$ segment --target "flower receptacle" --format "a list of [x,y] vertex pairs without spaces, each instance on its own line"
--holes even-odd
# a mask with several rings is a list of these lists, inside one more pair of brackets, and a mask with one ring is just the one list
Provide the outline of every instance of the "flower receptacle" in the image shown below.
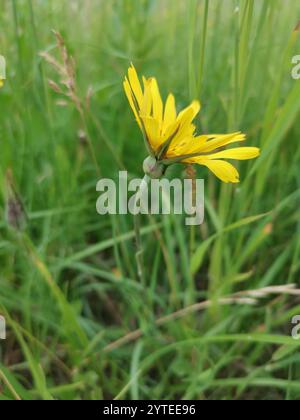
[[156,158],[149,156],[144,160],[143,167],[144,173],[153,179],[158,179],[162,177],[164,175],[165,171],[165,167],[163,164],[156,160]]

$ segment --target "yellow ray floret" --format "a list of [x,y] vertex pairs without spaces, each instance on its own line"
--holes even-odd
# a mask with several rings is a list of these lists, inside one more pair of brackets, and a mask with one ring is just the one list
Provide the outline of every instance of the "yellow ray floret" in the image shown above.
[[199,101],[194,101],[177,115],[175,97],[170,93],[164,106],[156,78],[143,79],[143,89],[133,64],[128,71],[128,77],[125,76],[124,89],[138,124],[142,131],[152,155],[165,166],[174,163],[193,163],[205,166],[220,179],[224,182],[239,183],[239,174],[234,166],[222,159],[243,160],[253,159],[259,156],[260,150],[255,147],[240,147],[223,150],[224,147],[234,143],[246,141],[245,135],[240,132],[222,135],[216,134],[195,136],[196,127],[193,123],[201,108]]

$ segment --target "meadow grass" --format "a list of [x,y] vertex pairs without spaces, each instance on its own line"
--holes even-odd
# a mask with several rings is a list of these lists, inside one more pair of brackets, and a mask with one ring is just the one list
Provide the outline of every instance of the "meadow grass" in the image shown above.
[[[249,399],[296,400],[300,398],[300,369],[299,342],[291,338],[291,318],[300,313],[300,298],[288,287],[272,290],[266,288],[280,285],[299,284],[300,258],[300,155],[299,140],[300,83],[291,78],[291,57],[300,53],[300,32],[295,30],[300,14],[300,3],[293,0],[111,0],[48,0],[41,2],[30,0],[2,0],[0,51],[7,59],[7,81],[0,93],[0,236],[0,311],[8,323],[8,339],[0,343],[0,399]],[[147,283],[139,282],[136,268],[133,221],[131,216],[100,217],[96,213],[96,185],[99,175],[116,178],[119,169],[127,169],[131,177],[142,177],[142,163],[146,155],[141,135],[131,115],[122,87],[122,81],[131,60],[140,73],[158,78],[164,97],[171,91],[177,96],[179,108],[198,98],[203,104],[197,123],[199,133],[223,133],[239,130],[247,133],[248,145],[261,146],[261,158],[240,165],[242,183],[237,186],[223,185],[203,168],[197,168],[197,175],[206,181],[206,219],[201,228],[187,228],[181,216],[143,217],[141,234]],[[71,101],[51,90],[47,80],[59,81],[57,74],[39,53],[46,52],[60,59],[53,30],[60,31],[76,64],[77,93],[85,108],[82,116]],[[8,170],[12,172],[14,186],[24,204],[28,219],[26,229],[21,232],[10,227],[5,216]],[[185,167],[177,166],[168,175],[185,175]],[[246,292],[264,288],[259,297]]]

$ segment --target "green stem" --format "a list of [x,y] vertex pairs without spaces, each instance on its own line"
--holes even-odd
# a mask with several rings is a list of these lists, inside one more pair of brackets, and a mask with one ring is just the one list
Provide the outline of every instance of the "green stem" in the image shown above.
[[96,171],[98,176],[101,177],[101,169],[98,163],[98,162],[95,149],[93,143],[92,139],[90,135],[89,130],[84,111],[81,109],[79,109],[79,111],[81,119],[82,126],[86,136],[87,142],[87,143],[91,157],[95,166]]
[[201,42],[200,53],[200,57],[199,72],[197,84],[197,95],[200,99],[202,86],[205,60],[205,51],[207,36],[208,19],[209,9],[209,0],[205,0],[204,17],[203,16],[202,31]]
[[16,42],[18,50],[19,69],[20,71],[21,78],[22,84],[24,81],[24,71],[22,55],[22,47],[20,39],[20,34],[19,19],[17,7],[16,0],[13,0],[12,5],[14,19],[15,33]]
[[[145,287],[146,281],[144,265],[144,261],[143,254],[144,252],[142,244],[141,231],[141,214],[140,212],[134,215],[134,226],[136,242],[136,255],[135,253],[136,259],[138,272],[138,276],[141,282]],[[149,184],[150,179],[146,174],[139,187],[139,191],[136,196],[135,207],[135,211],[137,208],[138,202],[142,194],[144,188]]]

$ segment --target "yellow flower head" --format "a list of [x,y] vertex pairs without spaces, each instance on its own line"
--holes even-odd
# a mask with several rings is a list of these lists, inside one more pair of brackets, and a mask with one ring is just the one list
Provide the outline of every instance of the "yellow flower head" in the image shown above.
[[144,163],[144,169],[147,174],[155,178],[162,176],[167,166],[174,163],[193,163],[205,166],[211,170],[218,178],[227,183],[239,183],[239,174],[235,167],[223,159],[247,160],[259,157],[260,151],[257,147],[241,147],[223,150],[224,146],[245,140],[246,136],[240,132],[224,135],[213,134],[196,136],[195,132],[196,128],[193,121],[199,112],[201,107],[199,101],[194,101],[184,110],[177,114],[174,96],[170,93],[164,106],[156,78],[143,79],[143,90],[135,69],[132,64],[128,71],[128,77],[125,77],[124,86],[125,92],[138,124],[143,133],[147,149],[150,155]]

